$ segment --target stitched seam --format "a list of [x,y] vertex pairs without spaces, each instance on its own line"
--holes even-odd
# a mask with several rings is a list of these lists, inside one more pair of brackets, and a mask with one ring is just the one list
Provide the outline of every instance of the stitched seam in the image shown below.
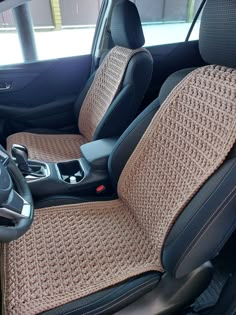
[[224,241],[228,239],[228,236],[230,236],[234,230],[235,228],[236,218],[233,222],[233,223],[229,229],[227,234],[226,234],[224,238],[220,243],[215,250],[217,252],[222,248],[222,244],[223,244],[226,242]]
[[[220,214],[222,210],[224,210],[236,195],[236,191],[236,187],[234,187],[222,202],[216,210],[207,221],[191,242],[187,248],[181,256],[179,260],[177,261],[176,266],[174,269],[174,271],[175,273],[177,269],[184,259],[194,247],[196,245],[196,241],[200,235],[202,236],[211,225],[215,218]],[[235,190],[234,194],[232,196],[228,202],[223,206],[224,202],[227,200],[234,190]]]
[[185,256],[187,256],[192,249],[193,249],[196,244],[196,241],[201,234],[201,236],[204,234],[211,224],[214,217],[217,217],[219,213],[221,213],[222,210],[224,210],[234,197],[236,195],[236,191],[230,200],[223,206],[223,205],[226,200],[232,193],[236,188],[235,186],[234,188],[227,196],[222,202],[218,208],[217,208],[215,213],[209,218],[205,224],[194,238],[191,242],[188,247],[182,255],[178,261],[174,270],[176,272],[177,267],[179,267]]
[[[225,240],[228,239],[228,235],[231,235],[232,231],[232,229],[235,225],[236,221],[236,219],[235,219],[232,224],[229,228],[228,231],[225,236],[216,248],[214,248],[210,254],[210,257],[215,251],[216,253],[219,249],[219,247],[220,249],[223,243],[224,245]],[[211,226],[215,221],[220,213],[218,213],[218,216],[217,214],[216,218],[214,218],[212,222],[209,226]],[[235,195],[234,195],[228,203],[224,208],[224,210],[226,206],[227,208],[227,206],[232,200]]]
[[230,168],[228,171],[221,180],[220,183],[218,183],[217,187],[214,188],[214,190],[208,198],[208,199],[204,201],[204,202],[199,208],[193,215],[189,221],[184,228],[177,237],[172,240],[167,246],[166,244],[166,248],[170,246],[171,246],[176,243],[183,233],[187,230],[189,226],[202,209],[212,197],[217,191],[223,185],[229,174],[236,165],[236,161]]
[[[141,284],[135,288],[133,288],[127,291],[125,294],[126,295],[133,291],[136,291],[130,295],[128,296],[131,296],[136,293],[149,286],[157,281],[157,279],[150,279],[144,283]],[[97,300],[96,301],[84,306],[76,308],[73,310],[63,314],[67,315],[72,314],[73,312],[81,310],[86,307],[91,306],[99,301],[100,301],[104,299],[104,297],[101,298]],[[111,303],[118,300],[124,296],[124,294],[122,294],[122,295],[111,302],[107,303],[104,305],[94,310],[93,311],[99,310],[98,309],[110,304]],[[88,312],[82,314],[85,315],[89,315],[92,311],[88,311]],[[115,291],[108,295],[108,296],[114,293],[115,292],[116,292],[121,288],[117,288]],[[126,299],[124,298],[119,301],[121,302]],[[119,304],[117,303],[113,305],[112,306],[112,307],[117,304]],[[138,288],[140,288],[139,290],[135,290]],[[100,313],[95,313],[98,314]],[[110,308],[106,308],[108,309]],[[105,311],[106,309],[105,310],[102,311]]]
[[118,302],[114,304],[111,304],[113,305],[104,309],[98,313],[95,313],[95,315],[97,315],[102,314],[100,313],[108,310],[122,302],[123,302],[135,294],[136,294],[144,289],[148,287],[152,284],[156,282],[154,280],[153,282],[146,285],[142,288],[141,288],[130,295],[129,296],[128,298],[126,295],[126,297],[122,299]]
[[[84,315],[89,315],[90,313],[95,311],[96,310],[101,309],[101,308],[114,302],[115,301],[119,300],[123,296],[128,294],[133,291],[136,291],[133,294],[140,291],[141,290],[146,287],[150,285],[156,281],[157,280],[150,279],[152,280],[149,280],[145,283],[141,284],[135,288],[133,288],[129,290],[124,294],[123,294],[119,297],[115,299],[111,302],[109,302],[104,305],[100,307],[98,307],[94,310],[93,311],[89,311],[83,314]],[[115,292],[119,291],[119,289],[118,287],[115,291]],[[137,291],[136,290],[137,288],[141,288]],[[91,304],[91,305],[96,303],[97,301]],[[104,299],[105,298],[101,298],[100,300]],[[112,294],[114,293],[109,294],[108,296]],[[121,301],[122,303],[122,298]],[[76,311],[78,310],[77,308]],[[87,308],[87,305],[86,306]],[[113,305],[112,306],[113,308]]]

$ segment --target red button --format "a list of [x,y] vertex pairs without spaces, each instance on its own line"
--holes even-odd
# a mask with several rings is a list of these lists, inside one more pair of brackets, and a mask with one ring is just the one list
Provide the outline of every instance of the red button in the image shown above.
[[101,185],[97,187],[96,190],[97,193],[101,193],[106,190],[106,187],[103,185]]

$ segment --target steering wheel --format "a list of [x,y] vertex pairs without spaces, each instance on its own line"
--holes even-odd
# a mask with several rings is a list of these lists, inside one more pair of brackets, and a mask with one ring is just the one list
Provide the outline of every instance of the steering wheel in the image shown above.
[[0,242],[9,242],[17,239],[27,232],[31,225],[33,221],[34,213],[34,209],[32,196],[30,190],[26,181],[23,175],[22,175],[14,161],[11,158],[5,149],[0,145]]

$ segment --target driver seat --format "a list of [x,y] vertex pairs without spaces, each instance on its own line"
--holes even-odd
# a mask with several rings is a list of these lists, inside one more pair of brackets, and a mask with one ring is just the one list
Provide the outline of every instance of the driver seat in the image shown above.
[[[236,137],[236,70],[235,49],[227,50],[228,45],[236,45],[235,34],[234,40],[224,46],[224,62],[220,59],[217,66],[209,66],[198,69],[189,74],[170,94],[150,123],[145,133],[123,169],[119,163],[129,146],[129,141],[123,141],[115,150],[109,161],[111,178],[118,187],[118,199],[100,202],[92,202],[37,209],[32,227],[23,237],[13,242],[2,246],[2,287],[4,314],[43,314],[47,315],[72,314],[133,314],[161,314],[165,306],[166,314],[179,310],[193,300],[208,285],[200,270],[210,269],[205,263],[216,256],[236,227],[235,203],[236,199],[235,187],[236,163],[235,141]],[[236,30],[236,22],[234,18],[236,11],[236,1],[208,0],[202,18],[208,21],[209,41],[215,43],[216,39],[213,32],[218,12],[222,12],[221,21],[222,29],[226,27],[225,21],[229,21],[230,27]],[[137,133],[147,117],[142,117],[132,126]],[[201,276],[194,280],[194,273]],[[168,291],[173,294],[168,300]],[[144,310],[145,302],[149,306]],[[219,39],[219,50],[222,49]],[[190,280],[191,286],[186,287]]]

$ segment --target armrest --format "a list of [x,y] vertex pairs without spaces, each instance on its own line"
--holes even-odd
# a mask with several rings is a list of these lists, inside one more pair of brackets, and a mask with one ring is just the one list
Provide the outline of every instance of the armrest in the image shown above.
[[119,138],[106,138],[108,139],[103,139],[95,141],[85,144],[80,147],[81,152],[83,156],[91,166],[91,167],[95,169],[102,170],[106,169],[109,157],[118,139]]

